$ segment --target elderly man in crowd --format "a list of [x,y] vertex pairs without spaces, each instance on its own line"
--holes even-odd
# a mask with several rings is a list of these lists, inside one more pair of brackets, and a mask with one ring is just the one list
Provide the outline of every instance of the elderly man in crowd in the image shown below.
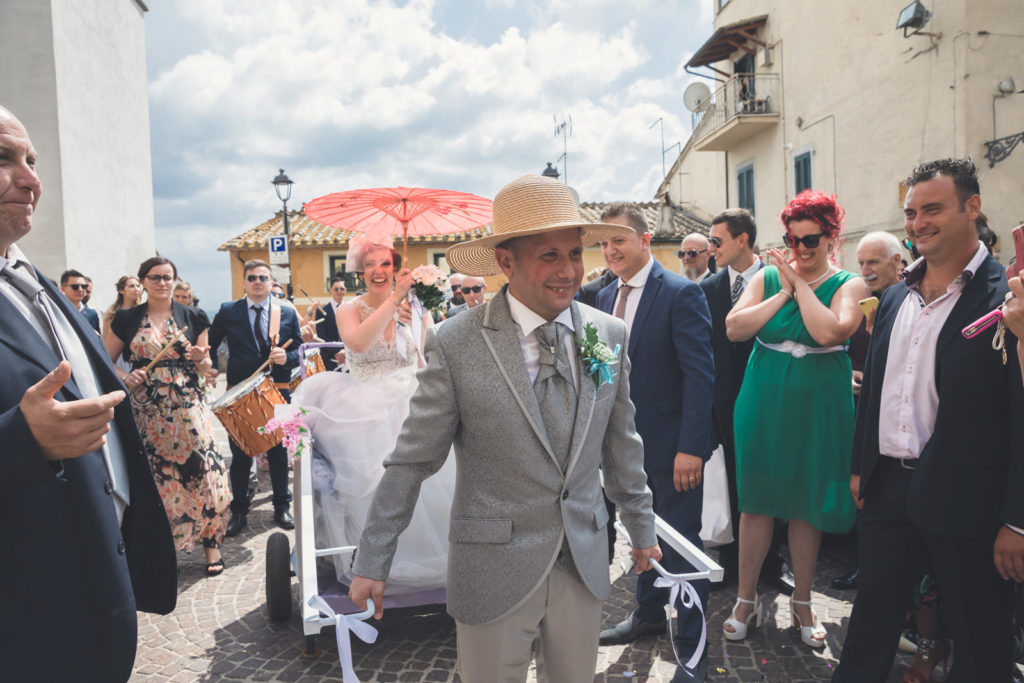
[[472,309],[484,302],[486,289],[486,283],[483,278],[474,276],[464,275],[461,282],[460,290],[465,302],[461,305],[452,306],[448,312],[448,317],[452,317],[464,311]]
[[454,307],[462,306],[465,302],[461,289],[461,286],[464,275],[454,271],[449,278],[449,282],[452,293],[452,297],[448,303],[449,310]]
[[167,614],[175,607],[177,586],[176,558],[171,531],[125,392],[98,337],[56,288],[31,264],[16,243],[31,230],[42,186],[36,171],[37,154],[23,124],[9,111],[0,105],[0,363],[5,377],[0,387],[0,514],[5,521],[0,527],[0,656],[4,681],[125,682],[131,675],[137,644],[137,610]]
[[708,267],[709,259],[709,241],[704,235],[697,233],[691,233],[682,240],[680,249],[676,255],[681,259],[683,276],[694,282],[699,283],[711,274]]

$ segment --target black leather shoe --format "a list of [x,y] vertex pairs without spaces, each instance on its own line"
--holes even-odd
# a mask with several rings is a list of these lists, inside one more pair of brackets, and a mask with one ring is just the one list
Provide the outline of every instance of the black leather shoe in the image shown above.
[[836,577],[831,580],[830,585],[833,589],[840,590],[849,590],[857,588],[857,582],[859,575],[859,568],[857,568],[847,574]]
[[275,511],[274,519],[275,523],[281,528],[289,530],[294,528],[294,519],[290,511],[286,509]]
[[784,561],[776,572],[767,577],[762,576],[762,579],[767,578],[768,582],[782,594],[791,596],[795,588],[795,579],[788,565]]
[[659,635],[666,633],[666,621],[654,622],[647,622],[639,620],[634,612],[628,617],[611,628],[602,630],[599,637],[599,645],[606,645],[625,644],[633,641],[640,637],[651,634]]
[[[674,675],[670,683],[705,683],[708,676],[709,667],[706,653],[693,671],[688,671],[683,668],[678,666]],[[684,661],[688,658],[681,657]]]
[[226,536],[230,537],[238,535],[247,525],[246,513],[232,513],[226,531]]

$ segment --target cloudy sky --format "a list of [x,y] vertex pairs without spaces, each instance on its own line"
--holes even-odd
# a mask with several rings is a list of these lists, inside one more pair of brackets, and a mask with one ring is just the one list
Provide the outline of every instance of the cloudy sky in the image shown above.
[[[295,182],[290,208],[333,191],[395,185],[438,187],[491,196],[506,182],[525,173],[539,172],[562,154],[563,138],[554,136],[555,119],[572,118],[572,135],[568,140],[568,180],[584,201],[650,200],[662,177],[661,132],[652,123],[662,116],[666,147],[689,137],[690,118],[682,103],[682,91],[693,79],[682,66],[712,31],[712,0],[643,1],[591,0],[309,0],[300,3],[268,0],[151,0],[146,21],[157,244],[194,286],[207,310],[230,298],[228,255],[215,249],[227,239],[271,217],[281,207],[270,181],[282,167]],[[665,159],[671,166],[677,147]]]

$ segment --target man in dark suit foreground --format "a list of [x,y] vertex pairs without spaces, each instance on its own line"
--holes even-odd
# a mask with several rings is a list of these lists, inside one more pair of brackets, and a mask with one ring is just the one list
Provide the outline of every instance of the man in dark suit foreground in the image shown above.
[[[982,203],[974,164],[968,160],[945,159],[921,165],[906,182],[905,231],[923,257],[907,268],[904,282],[886,290],[876,315],[858,404],[850,487],[855,499],[863,499],[859,531],[860,577],[849,629],[833,681],[882,681],[888,676],[914,584],[928,570],[940,586],[945,622],[953,641],[955,657],[946,682],[1006,681],[1012,660],[1011,623],[1013,580],[1024,581],[1024,391],[1017,355],[992,350],[993,328],[974,339],[964,339],[961,329],[1002,303],[1007,287],[1004,272],[978,239],[975,224]],[[1007,333],[1006,348],[1015,349],[1016,339]]]
[[[269,266],[264,261],[253,259],[243,265],[243,286],[246,296],[236,301],[223,303],[214,318],[209,331],[210,354],[216,370],[218,364],[217,349],[224,340],[228,341],[230,352],[227,371],[227,385],[231,387],[247,379],[269,358],[272,367],[271,375],[287,401],[289,394],[287,388],[292,368],[298,365],[298,348],[302,343],[295,309],[271,304],[270,292],[272,283]],[[231,439],[232,460],[229,471],[232,491],[231,516],[226,534],[230,536],[238,535],[247,525],[249,477],[252,459]],[[287,452],[280,444],[268,450],[267,455],[273,491],[274,518],[277,525],[285,529],[294,529],[294,520],[290,510],[291,495]],[[283,346],[289,339],[292,343],[286,351]]]
[[[604,259],[617,278],[598,294],[598,309],[624,320],[629,331],[630,397],[635,405],[637,431],[643,439],[644,465],[654,497],[654,512],[699,548],[703,548],[700,538],[703,491],[703,466],[710,454],[714,373],[711,344],[711,322],[707,304],[698,285],[662,267],[650,254],[650,234],[643,213],[632,203],[614,203],[603,212],[601,221],[633,228],[636,232],[614,236],[601,243]],[[668,590],[653,586],[658,574],[652,570],[641,575],[637,584],[637,608],[627,619],[601,632],[601,644],[630,642],[643,634],[664,632]],[[696,651],[705,626],[699,610],[681,608],[675,640],[681,662],[687,662]],[[671,546],[665,546],[663,566],[673,574],[694,570]],[[680,667],[672,680],[706,680],[708,659],[704,654],[691,674]],[[706,609],[709,582],[696,580],[694,584]]]
[[137,640],[136,610],[166,614],[174,608],[176,597],[176,558],[170,529],[123,387],[96,335],[58,290],[29,263],[15,243],[29,232],[42,187],[35,170],[37,156],[23,124],[0,105],[0,366],[5,370],[0,395],[0,520],[0,678],[12,681],[126,681],[131,675]]

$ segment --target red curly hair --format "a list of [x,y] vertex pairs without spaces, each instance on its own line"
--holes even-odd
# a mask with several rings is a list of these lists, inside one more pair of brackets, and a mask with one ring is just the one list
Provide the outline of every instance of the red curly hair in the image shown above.
[[790,233],[790,223],[794,221],[809,220],[819,225],[826,236],[835,239],[834,253],[838,252],[840,242],[839,235],[842,229],[842,221],[845,215],[845,210],[839,205],[835,195],[831,195],[809,189],[803,191],[793,198],[780,214],[780,219],[786,228],[786,232]]

